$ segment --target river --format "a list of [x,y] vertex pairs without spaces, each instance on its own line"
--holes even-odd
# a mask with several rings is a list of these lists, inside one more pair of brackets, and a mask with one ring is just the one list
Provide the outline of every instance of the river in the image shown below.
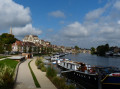
[[83,62],[91,65],[92,66],[94,65],[97,66],[95,65],[100,66],[114,66],[120,68],[120,57],[103,57],[95,55],[93,55],[86,53],[81,53],[77,54],[70,54],[66,55],[63,57],[61,58],[67,58],[73,60],[71,61]]

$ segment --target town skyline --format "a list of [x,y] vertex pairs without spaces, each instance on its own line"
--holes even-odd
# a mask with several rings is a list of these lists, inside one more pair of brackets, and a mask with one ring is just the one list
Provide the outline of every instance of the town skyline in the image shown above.
[[62,0],[58,1],[58,2],[54,0],[50,1],[42,1],[44,0],[38,1],[32,1],[26,0],[26,3],[22,0],[0,0],[0,20],[3,22],[0,22],[0,33],[8,33],[11,26],[15,37],[21,40],[23,39],[25,35],[30,35],[28,34],[37,35],[41,39],[47,40],[51,42],[53,44],[67,46],[73,46],[77,45],[81,48],[87,48],[96,47],[99,45],[105,44],[107,43],[111,46],[116,46],[120,47],[119,35],[120,31],[120,15],[119,17],[120,11],[120,1],[118,0],[105,0],[107,1],[101,0],[96,0],[90,1],[88,0],[84,1],[74,0],[76,1],[70,0],[66,1]]

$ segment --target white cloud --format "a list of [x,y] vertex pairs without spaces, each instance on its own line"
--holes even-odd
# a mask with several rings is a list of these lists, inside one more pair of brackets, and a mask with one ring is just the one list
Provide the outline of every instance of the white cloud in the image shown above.
[[59,10],[51,12],[50,11],[49,15],[57,18],[65,18],[65,16],[64,12],[63,12]]
[[119,19],[117,23],[120,24],[120,20]]
[[24,27],[14,27],[13,30],[13,34],[17,36],[18,37],[25,37],[23,36],[31,34],[34,35],[39,35],[43,32],[39,29],[37,29],[32,26],[32,24],[28,24]]
[[102,34],[106,34],[113,33],[115,29],[113,27],[107,26],[102,26],[104,27],[99,27],[101,28],[100,33]]
[[30,23],[31,21],[30,11],[28,7],[26,8],[23,7],[25,6],[15,3],[14,1],[10,0],[0,0],[0,27],[1,29],[5,29],[11,26],[14,26],[12,27],[17,26],[24,26],[26,24]]
[[[87,13],[84,18],[85,18],[83,22],[82,23],[78,21],[74,22],[71,24],[67,25],[61,30],[60,34],[57,34],[57,37],[53,37],[54,41],[55,42],[60,44],[61,43],[62,43],[67,46],[68,45],[77,45],[83,48],[87,47],[89,48],[93,46],[96,47],[103,44],[109,43],[111,46],[116,45],[120,47],[120,40],[119,42],[120,36],[120,14],[119,7],[120,5],[117,6],[117,2],[119,4],[118,0],[117,0],[113,2],[109,2],[103,7],[95,9],[90,12]],[[116,9],[115,7],[116,5]]]
[[58,22],[61,24],[62,24],[66,23],[63,21]]
[[88,32],[87,29],[78,22],[73,22],[75,23],[70,24],[63,28],[63,33],[65,36],[74,37],[84,37],[88,36]]
[[105,11],[110,5],[111,4],[106,4],[103,8],[99,8],[91,11],[86,14],[85,19],[88,20],[95,20],[99,18]]
[[115,2],[114,7],[119,10],[120,10],[120,1],[119,0]]

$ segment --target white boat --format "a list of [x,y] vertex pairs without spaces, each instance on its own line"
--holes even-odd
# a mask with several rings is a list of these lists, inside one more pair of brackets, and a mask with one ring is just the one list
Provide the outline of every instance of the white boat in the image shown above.
[[54,61],[59,59],[59,55],[55,55],[51,57],[51,61]]

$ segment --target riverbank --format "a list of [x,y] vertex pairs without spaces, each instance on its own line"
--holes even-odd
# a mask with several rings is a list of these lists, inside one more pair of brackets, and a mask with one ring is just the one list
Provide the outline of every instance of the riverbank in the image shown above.
[[57,89],[52,83],[46,76],[46,72],[42,72],[41,70],[37,69],[37,65],[36,67],[35,62],[37,58],[36,57],[32,59],[34,60],[32,61],[31,61],[30,65],[39,83],[41,87],[41,89]]

